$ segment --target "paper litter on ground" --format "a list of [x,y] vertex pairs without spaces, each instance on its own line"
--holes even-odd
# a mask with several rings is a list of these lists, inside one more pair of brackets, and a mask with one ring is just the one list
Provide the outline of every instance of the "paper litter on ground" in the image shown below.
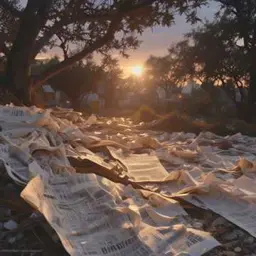
[[[206,132],[199,135],[179,133],[168,133],[145,131],[128,120],[115,118],[111,119],[91,117],[87,120],[79,113],[70,110],[58,109],[43,110],[36,108],[5,106],[0,111],[1,140],[0,145],[0,157],[8,174],[16,183],[25,186],[21,196],[43,214],[49,223],[54,228],[68,253],[74,255],[185,255],[202,255],[220,244],[210,234],[190,227],[185,218],[187,214],[176,199],[181,198],[203,209],[209,209],[219,214],[256,237],[256,227],[254,223],[256,211],[255,189],[249,187],[256,183],[256,170],[255,165],[256,139],[238,134],[232,136],[222,137]],[[224,150],[220,145],[227,142],[232,146]]]

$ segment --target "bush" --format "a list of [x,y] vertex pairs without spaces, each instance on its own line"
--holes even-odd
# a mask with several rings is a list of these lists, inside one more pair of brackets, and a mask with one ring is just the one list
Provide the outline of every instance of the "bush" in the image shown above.
[[153,109],[145,105],[143,106],[142,106],[133,114],[131,118],[135,123],[144,122],[150,122],[154,120],[157,120],[162,117],[156,113]]
[[170,132],[187,132],[198,133],[204,130],[208,130],[212,128],[212,126],[203,121],[195,121],[190,117],[184,114],[182,114],[178,112],[173,112],[163,117],[162,117],[154,124],[149,128],[156,130],[160,130]]
[[173,112],[163,117],[159,118],[156,122],[147,126],[148,129],[170,132],[189,132],[198,134],[204,131],[209,131],[218,135],[224,136],[241,132],[244,135],[252,136],[256,136],[256,125],[249,124],[241,120],[235,119],[228,119],[222,120],[218,119],[204,120],[195,120],[191,117],[187,115],[177,112]]
[[132,115],[132,120],[137,123],[141,122],[145,122],[147,123],[144,128],[149,129],[161,131],[172,132],[189,132],[199,134],[200,132],[207,131],[223,136],[239,133],[250,136],[256,136],[256,124],[249,124],[244,121],[237,119],[224,117],[220,115],[216,118],[217,117],[208,117],[203,120],[196,119],[192,116],[186,113],[177,111],[172,111],[171,113],[164,115],[160,115],[156,113],[153,109],[147,106],[143,106]]

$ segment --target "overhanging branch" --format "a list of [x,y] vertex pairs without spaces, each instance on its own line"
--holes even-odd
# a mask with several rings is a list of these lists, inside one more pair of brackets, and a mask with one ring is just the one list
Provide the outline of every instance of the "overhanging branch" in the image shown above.
[[67,41],[64,39],[59,35],[57,35],[58,39],[59,37],[60,43],[59,47],[61,48],[63,52],[64,60],[68,59],[68,48]]
[[[141,0],[140,2],[135,5],[133,5],[126,7],[121,8],[121,10],[110,11],[105,13],[98,13],[84,14],[75,21],[85,22],[84,23],[88,22],[97,21],[105,21],[109,20],[110,21],[114,18],[119,15],[125,16],[134,14],[138,12],[147,8],[157,0]],[[70,24],[75,20],[73,20],[64,16],[61,20],[57,22],[45,32],[44,36],[38,40],[37,41],[34,48],[33,53],[33,57],[35,58],[36,56],[47,42],[64,26],[66,26]],[[125,2],[129,3],[131,1],[129,0]]]
[[40,85],[52,77],[65,70],[71,66],[76,62],[82,59],[88,55],[89,54],[100,48],[113,39],[116,31],[118,30],[118,26],[119,26],[122,19],[122,16],[118,16],[114,18],[110,24],[108,29],[104,36],[103,36],[90,45],[86,47],[81,51],[73,56],[67,59],[65,59],[61,62],[52,67],[51,67],[41,74],[37,80],[34,85],[34,87],[36,87]]

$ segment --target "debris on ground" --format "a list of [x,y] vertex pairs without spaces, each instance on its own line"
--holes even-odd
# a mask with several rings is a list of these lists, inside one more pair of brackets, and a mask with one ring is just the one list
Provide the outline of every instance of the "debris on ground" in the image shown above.
[[136,123],[146,122],[144,128],[150,130],[172,132],[184,132],[189,133],[191,132],[197,134],[197,135],[202,132],[208,131],[225,137],[228,133],[230,135],[232,134],[241,133],[244,135],[252,136],[256,137],[256,125],[247,123],[242,120],[232,118],[224,119],[211,119],[195,117],[188,115],[184,112],[174,111],[164,115],[160,115],[156,113],[151,109],[147,107],[143,107],[136,112],[132,116],[132,120]]
[[252,256],[256,254],[256,205],[255,200],[256,188],[256,138],[236,134],[223,137],[210,132],[193,133],[175,132],[171,133],[148,129],[148,124],[135,124],[128,118],[105,118],[93,116],[86,118],[80,113],[67,109],[45,109],[21,107],[9,105],[0,107],[1,140],[0,145],[0,193],[0,255],[120,255],[189,255],[196,256],[200,255],[213,256],[243,255]]

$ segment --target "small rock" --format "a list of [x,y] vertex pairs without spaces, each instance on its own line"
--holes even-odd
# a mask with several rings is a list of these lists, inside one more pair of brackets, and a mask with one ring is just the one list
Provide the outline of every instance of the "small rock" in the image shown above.
[[198,229],[202,229],[203,227],[203,223],[199,222],[196,222],[192,224],[193,228]]
[[230,241],[241,238],[246,234],[242,231],[240,230],[235,229],[237,230],[234,230],[230,233],[225,234],[222,238],[227,241]]
[[244,243],[249,244],[253,244],[254,242],[254,238],[252,237],[247,237],[244,241]]
[[212,226],[213,227],[219,226],[222,225],[226,225],[227,224],[227,220],[221,217],[217,218],[217,219],[213,221]]
[[8,243],[12,244],[20,240],[24,237],[24,234],[23,233],[19,233],[15,236],[12,236],[7,239]]
[[12,244],[16,242],[16,237],[11,237],[8,239],[8,243]]
[[5,229],[10,230],[16,229],[18,225],[15,221],[11,220],[8,221],[3,224],[3,225]]
[[213,144],[213,146],[215,146],[223,150],[227,150],[233,147],[231,142],[230,142],[226,140],[222,140],[224,141],[220,141]]
[[236,256],[236,253],[231,251],[223,251],[222,253],[221,251],[221,256]]
[[239,241],[231,241],[233,242],[224,243],[222,244],[224,248],[229,249],[231,249],[237,247],[237,246],[239,243]]
[[36,212],[33,212],[30,216],[30,218],[36,218],[40,215]]
[[238,253],[242,251],[243,250],[239,247],[236,247],[234,250],[234,252]]
[[0,217],[1,219],[5,217],[9,217],[11,214],[11,210],[7,208],[0,207]]
[[230,227],[230,223],[225,219],[221,217],[220,217],[216,219],[212,222],[212,223],[207,231],[211,232],[212,233],[217,233],[219,235],[223,235],[221,234],[229,232]]

